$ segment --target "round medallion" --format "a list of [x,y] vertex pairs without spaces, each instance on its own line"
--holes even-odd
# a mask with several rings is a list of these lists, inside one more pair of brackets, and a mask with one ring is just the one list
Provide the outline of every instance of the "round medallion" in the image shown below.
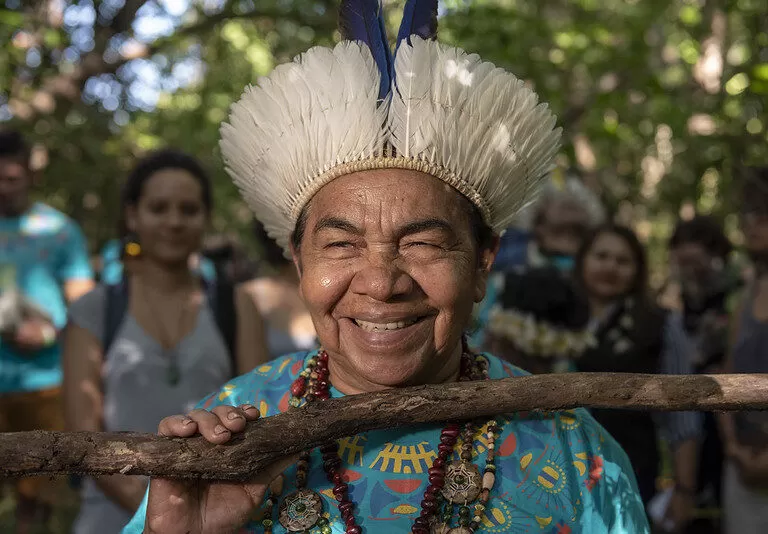
[[482,482],[482,477],[477,466],[465,461],[457,461],[451,463],[446,469],[444,485],[442,489],[442,495],[450,502],[456,504],[465,504],[470,502],[477,498],[481,490]]
[[279,523],[289,532],[302,532],[310,529],[317,524],[322,515],[322,499],[316,492],[305,489],[301,489],[285,497],[280,506],[279,513]]

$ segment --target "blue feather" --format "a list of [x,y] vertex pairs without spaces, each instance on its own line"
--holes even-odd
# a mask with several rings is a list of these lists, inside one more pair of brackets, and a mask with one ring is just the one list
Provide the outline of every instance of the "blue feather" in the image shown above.
[[339,12],[339,29],[343,39],[365,42],[369,47],[380,72],[381,80],[379,98],[384,99],[390,90],[393,67],[392,52],[387,39],[383,16],[383,11],[379,0],[342,0]]
[[438,0],[407,0],[405,7],[402,21],[398,35],[395,54],[400,45],[403,41],[410,42],[409,38],[413,35],[419,36],[426,40],[434,40],[437,36],[437,24]]

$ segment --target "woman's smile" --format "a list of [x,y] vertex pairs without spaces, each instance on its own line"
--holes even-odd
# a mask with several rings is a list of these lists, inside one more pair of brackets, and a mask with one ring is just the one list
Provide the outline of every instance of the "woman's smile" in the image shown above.
[[378,352],[383,349],[390,353],[417,347],[433,340],[434,334],[434,315],[422,315],[406,317],[379,319],[373,321],[354,318],[344,319],[340,322],[341,334],[354,343],[360,349],[372,352]]

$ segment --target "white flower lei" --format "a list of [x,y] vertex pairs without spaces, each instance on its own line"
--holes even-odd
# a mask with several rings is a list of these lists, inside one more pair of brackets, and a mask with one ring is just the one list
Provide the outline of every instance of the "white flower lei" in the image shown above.
[[586,329],[579,331],[572,331],[556,327],[544,321],[539,321],[531,314],[526,314],[516,310],[506,310],[496,305],[491,311],[487,328],[489,333],[511,341],[518,349],[529,355],[546,358],[567,357],[573,358],[579,356],[587,349],[597,345],[597,341],[592,332]]

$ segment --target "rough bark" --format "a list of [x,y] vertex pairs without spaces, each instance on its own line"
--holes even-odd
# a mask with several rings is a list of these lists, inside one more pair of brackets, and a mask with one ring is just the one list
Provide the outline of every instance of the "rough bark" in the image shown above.
[[393,428],[426,423],[453,421],[519,412],[560,410],[578,407],[622,408],[669,411],[682,410],[725,410],[768,409],[768,375],[725,375],[673,376],[594,373],[544,375],[434,386],[423,386],[348,397],[313,403],[304,408],[254,422],[227,445],[211,445],[201,438],[173,439],[138,433],[34,432],[0,434],[0,476],[73,473],[96,475],[117,473],[162,476],[170,478],[193,478],[227,480],[246,480],[280,457],[315,447],[331,440],[375,429]]

